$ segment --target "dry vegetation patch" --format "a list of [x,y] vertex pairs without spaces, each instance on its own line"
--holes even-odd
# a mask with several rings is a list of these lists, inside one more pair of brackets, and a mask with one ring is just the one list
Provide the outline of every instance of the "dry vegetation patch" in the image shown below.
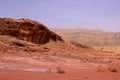
[[99,46],[97,47],[93,47],[97,50],[106,51],[108,52],[115,53],[120,53],[120,46]]
[[97,70],[97,72],[111,72],[116,73],[120,72],[120,68],[116,67],[107,67],[109,68],[105,68]]

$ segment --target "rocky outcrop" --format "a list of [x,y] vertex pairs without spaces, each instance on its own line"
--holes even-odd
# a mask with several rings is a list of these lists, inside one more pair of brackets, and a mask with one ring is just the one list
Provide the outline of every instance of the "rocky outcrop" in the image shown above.
[[19,39],[25,40],[33,43],[40,44],[44,44],[50,41],[51,40],[55,41],[60,40],[58,41],[63,41],[61,37],[58,35],[49,30],[47,27],[40,23],[29,19],[23,19],[25,18],[19,19],[4,18],[0,18],[0,34],[3,35],[8,35],[16,37]]

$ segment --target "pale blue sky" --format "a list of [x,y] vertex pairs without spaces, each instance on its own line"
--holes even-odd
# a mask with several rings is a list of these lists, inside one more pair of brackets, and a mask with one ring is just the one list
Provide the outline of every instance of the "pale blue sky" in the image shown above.
[[36,20],[43,23],[44,24],[50,28],[79,28],[96,29],[101,29],[107,31],[115,31],[120,32],[120,0],[0,0],[0,17],[20,18],[28,18]]

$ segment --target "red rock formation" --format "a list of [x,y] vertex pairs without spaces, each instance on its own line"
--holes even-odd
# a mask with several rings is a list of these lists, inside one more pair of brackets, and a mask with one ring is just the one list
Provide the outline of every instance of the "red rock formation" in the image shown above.
[[50,41],[51,40],[55,41],[60,40],[58,41],[63,41],[61,37],[49,30],[47,27],[40,23],[32,20],[26,19],[17,19],[17,20],[9,18],[0,18],[0,34],[3,35],[8,35],[16,37],[20,39],[28,41],[33,43],[40,44],[44,44]]

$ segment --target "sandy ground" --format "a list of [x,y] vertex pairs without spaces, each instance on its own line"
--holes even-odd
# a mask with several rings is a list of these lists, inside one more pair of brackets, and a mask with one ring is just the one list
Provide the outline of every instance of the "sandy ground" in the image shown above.
[[[36,71],[34,66],[31,68],[32,70],[29,69],[30,67],[22,69],[17,68],[15,69],[11,68],[11,69],[6,68],[2,69],[0,69],[0,80],[120,80],[120,73],[118,72],[112,72],[107,69],[111,66],[96,66],[92,64],[80,64],[82,65],[78,64],[80,65],[75,66],[77,65],[73,65],[61,66],[59,64],[59,68],[64,71],[66,72],[62,73],[58,72],[58,67],[57,67],[53,65],[51,66],[49,65],[40,66],[39,67],[41,70]],[[50,67],[51,67],[52,67],[51,69],[50,71]],[[49,66],[49,69],[48,67],[48,66]],[[114,68],[116,68],[115,66]],[[11,70],[12,69],[14,70]],[[42,70],[43,69],[45,70]]]
[[[1,59],[0,66],[0,80],[120,80],[120,65],[119,61],[113,62],[115,63],[107,64],[90,62],[86,62],[82,61],[76,62],[73,60],[72,61],[68,63],[64,62],[59,63],[51,62],[43,62],[34,60],[31,58],[29,58],[19,57],[20,60],[14,61],[15,60],[6,59],[8,58]],[[29,59],[29,63],[25,62],[24,59],[27,61],[27,59]],[[16,60],[18,58],[14,59]]]

